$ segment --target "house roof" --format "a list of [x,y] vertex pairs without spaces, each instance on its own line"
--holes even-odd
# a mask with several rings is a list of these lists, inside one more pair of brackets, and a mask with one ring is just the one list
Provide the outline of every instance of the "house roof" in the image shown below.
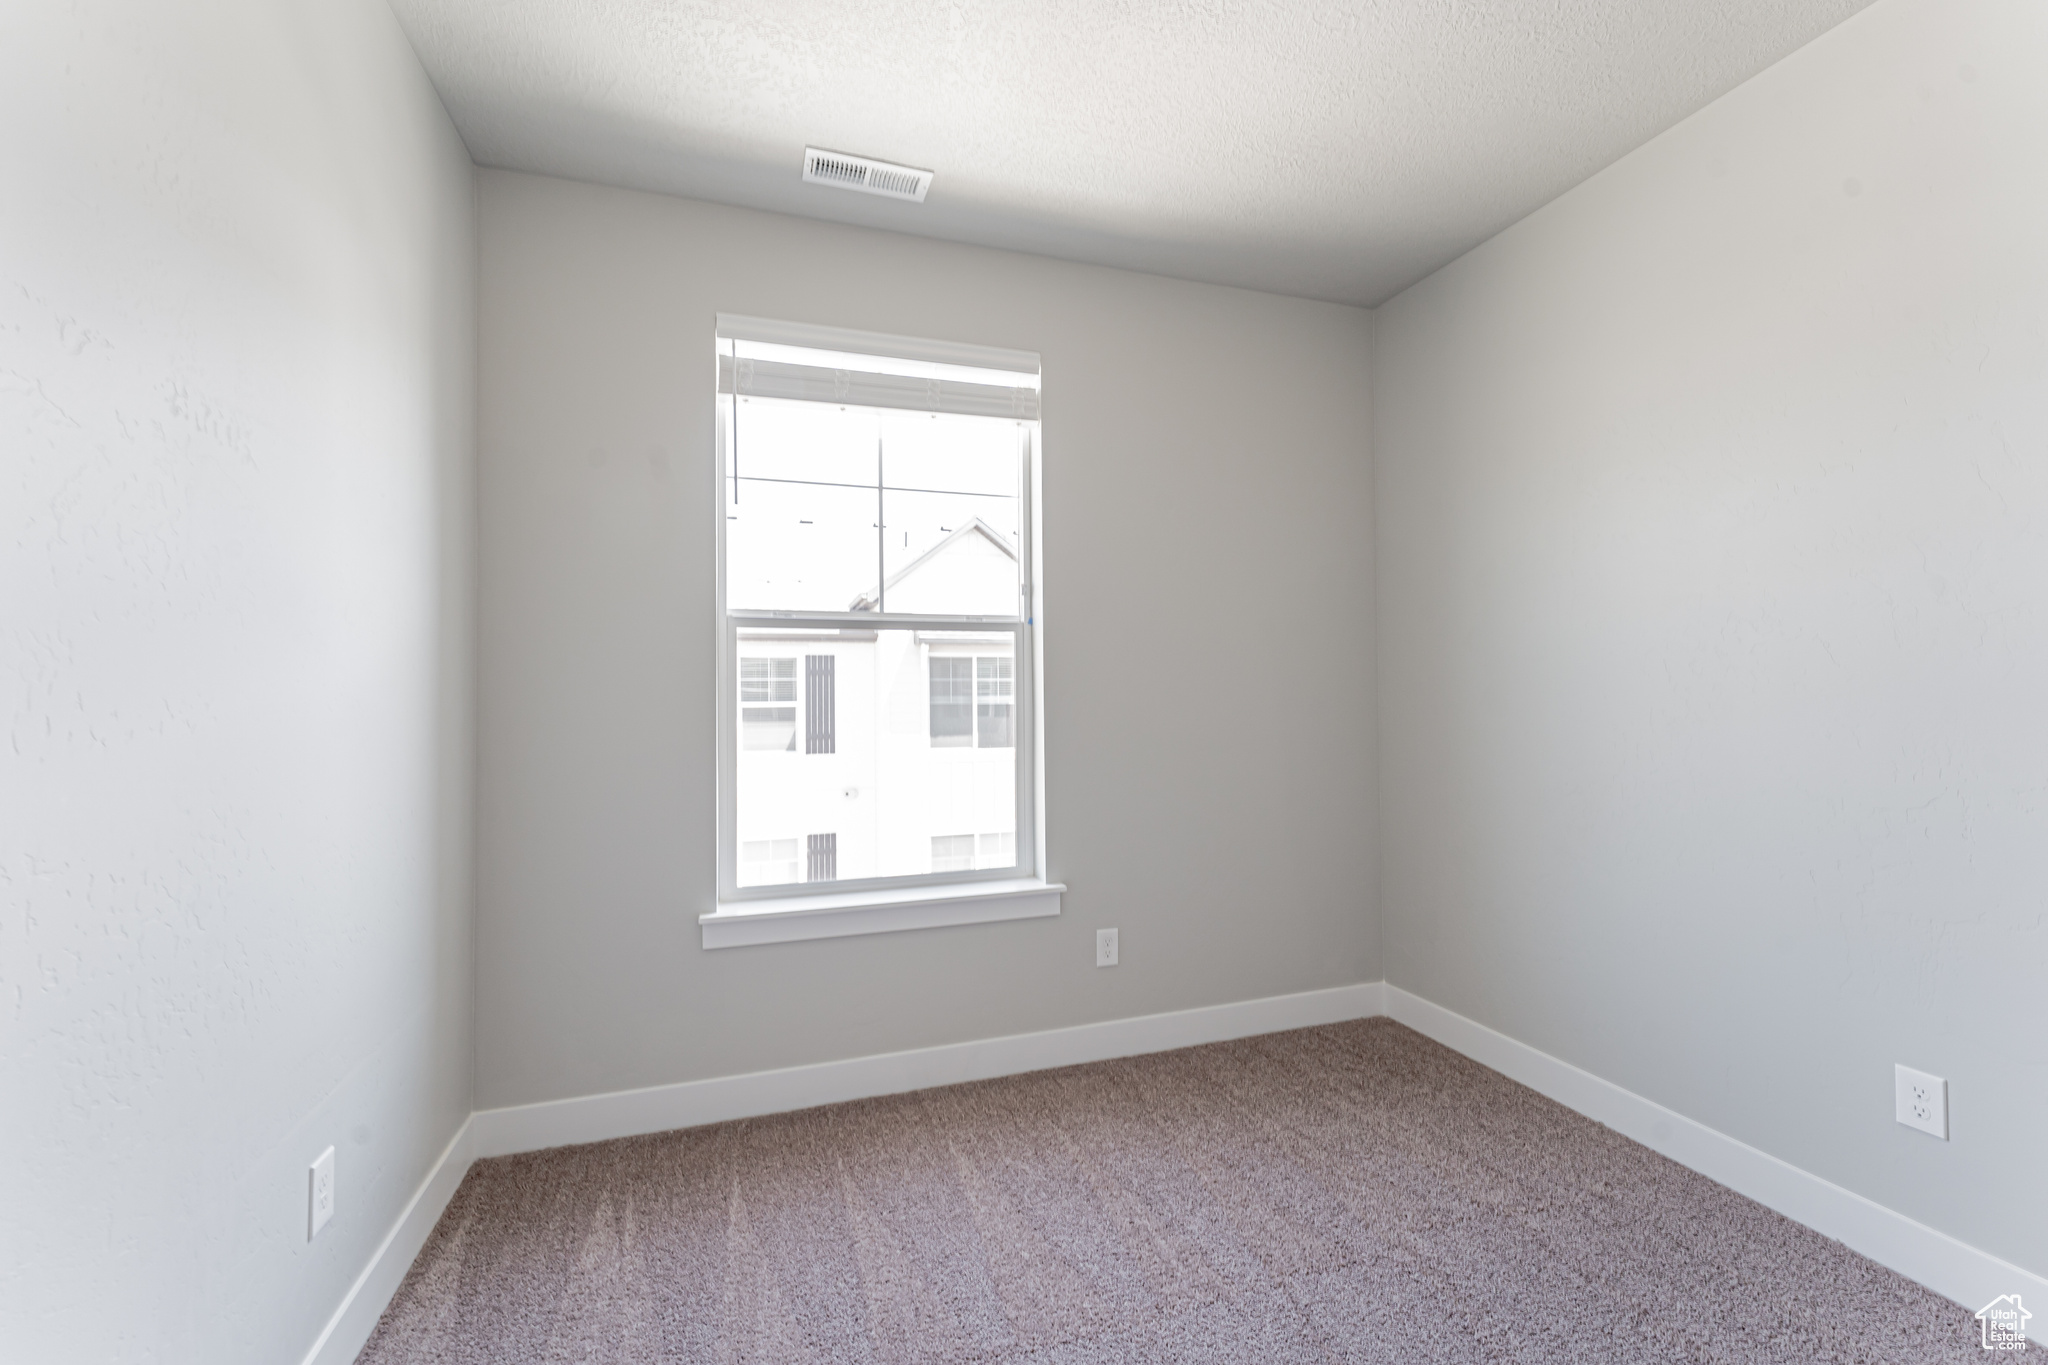
[[884,580],[880,590],[870,590],[857,596],[849,606],[849,611],[872,611],[878,609],[880,595],[913,575],[965,537],[981,535],[1014,561],[1018,556],[1017,550],[1008,540],[978,517],[973,517],[965,524],[957,528],[944,539]]

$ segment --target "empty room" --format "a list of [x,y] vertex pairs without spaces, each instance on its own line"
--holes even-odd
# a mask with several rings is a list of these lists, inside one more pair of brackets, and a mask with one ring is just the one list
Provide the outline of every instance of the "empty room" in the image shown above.
[[1261,4],[615,0],[7,0],[0,19],[0,1361],[8,1365],[1369,1365],[1658,1361],[1882,1365],[2026,1358],[2048,1348],[2048,14],[2040,0],[1268,0]]

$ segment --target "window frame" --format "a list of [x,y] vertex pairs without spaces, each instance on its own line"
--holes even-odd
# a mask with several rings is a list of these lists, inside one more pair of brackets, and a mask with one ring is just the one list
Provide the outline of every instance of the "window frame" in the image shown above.
[[[770,693],[767,700],[751,700],[745,695],[749,679],[739,677],[738,723],[741,749],[751,752],[796,752],[796,737],[806,733],[806,711],[805,680],[799,667],[802,656],[789,657],[778,654],[757,656],[759,662],[771,665],[766,680]],[[763,710],[780,711],[785,709],[789,711],[790,737],[782,746],[750,746],[746,743],[750,711]],[[785,700],[773,695],[783,680],[776,676],[772,664],[790,662],[789,695]],[[737,659],[744,673],[743,663],[755,660]]]
[[[1043,621],[1039,587],[1042,425],[1039,416],[1010,418],[1020,425],[1019,516],[1019,598],[1016,616],[960,615],[869,611],[821,612],[732,608],[727,603],[726,483],[732,466],[733,413],[741,395],[718,392],[716,366],[728,319],[721,315],[712,354],[715,427],[711,465],[713,536],[714,695],[717,722],[715,778],[717,905],[709,919],[776,910],[776,902],[815,900],[822,891],[851,900],[904,891],[924,896],[956,887],[967,893],[983,882],[988,892],[1013,893],[1020,882],[1043,883],[1043,750],[1041,709]],[[840,631],[956,631],[1012,635],[1012,736],[1016,773],[1015,866],[840,880],[739,886],[737,783],[741,722],[739,671],[740,631],[767,628],[836,636]],[[790,333],[835,349],[973,365],[992,355],[1013,361],[1020,353],[821,328],[743,320]],[[799,661],[799,729],[803,729],[803,666]],[[804,652],[798,636],[788,637],[800,662]],[[799,858],[809,831],[799,831]],[[799,742],[795,761],[808,757]]]

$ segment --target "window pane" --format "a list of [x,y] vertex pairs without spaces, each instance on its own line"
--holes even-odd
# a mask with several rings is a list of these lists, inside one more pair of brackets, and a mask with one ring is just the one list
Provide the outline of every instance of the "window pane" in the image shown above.
[[782,840],[749,841],[742,843],[739,876],[739,885],[759,885],[795,882],[797,878],[797,842],[794,838]]
[[977,709],[977,746],[983,748],[1008,748],[1014,745],[1012,730],[1012,707],[1008,704],[980,703]]
[[1010,832],[980,834],[975,866],[979,868],[1002,868],[1015,866],[1015,834]]
[[[747,630],[737,632],[737,685],[776,686],[776,661],[802,659],[790,676],[799,693],[792,705],[740,705],[742,741],[736,757],[736,837],[742,848],[741,885],[904,876],[1013,864],[1015,855],[991,839],[1014,839],[1017,803],[1015,750],[976,742],[976,707],[1015,703],[977,703],[977,659],[1013,666],[1014,638],[1009,631],[937,632],[909,630]],[[829,675],[833,693],[832,744],[814,747],[809,742],[814,687]]]
[[976,718],[978,747],[987,748],[1011,747],[1015,743],[1012,729],[1012,705],[1007,699],[1013,695],[1012,660],[1006,657],[978,656],[976,660],[977,711]]
[[742,709],[742,745],[747,750],[776,750],[793,751],[794,747],[796,711],[794,707],[747,707]]
[[908,613],[1013,616],[1019,611],[1020,479],[1023,430],[1014,420],[917,413],[885,413],[880,417],[885,485],[882,548],[888,584],[883,610]]
[[929,662],[929,705],[931,742],[936,747],[969,746],[973,739],[971,658],[933,656]]
[[971,834],[960,835],[934,836],[931,841],[931,871],[936,872],[952,872],[972,870],[975,863],[975,836]]
[[741,666],[741,701],[746,702],[794,702],[796,698],[795,685],[795,658],[745,658]]
[[880,567],[879,493],[877,489],[878,415],[872,410],[826,404],[743,397],[733,405],[726,481],[727,603],[732,608],[845,611],[876,583]]

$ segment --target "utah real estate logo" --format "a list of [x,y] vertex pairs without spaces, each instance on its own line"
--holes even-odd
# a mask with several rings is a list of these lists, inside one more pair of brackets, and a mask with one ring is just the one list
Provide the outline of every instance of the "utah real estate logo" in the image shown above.
[[2032,1314],[2024,1309],[2019,1294],[2003,1295],[1975,1314],[1982,1324],[1982,1344],[1985,1350],[2024,1351],[2027,1344],[2025,1325]]

